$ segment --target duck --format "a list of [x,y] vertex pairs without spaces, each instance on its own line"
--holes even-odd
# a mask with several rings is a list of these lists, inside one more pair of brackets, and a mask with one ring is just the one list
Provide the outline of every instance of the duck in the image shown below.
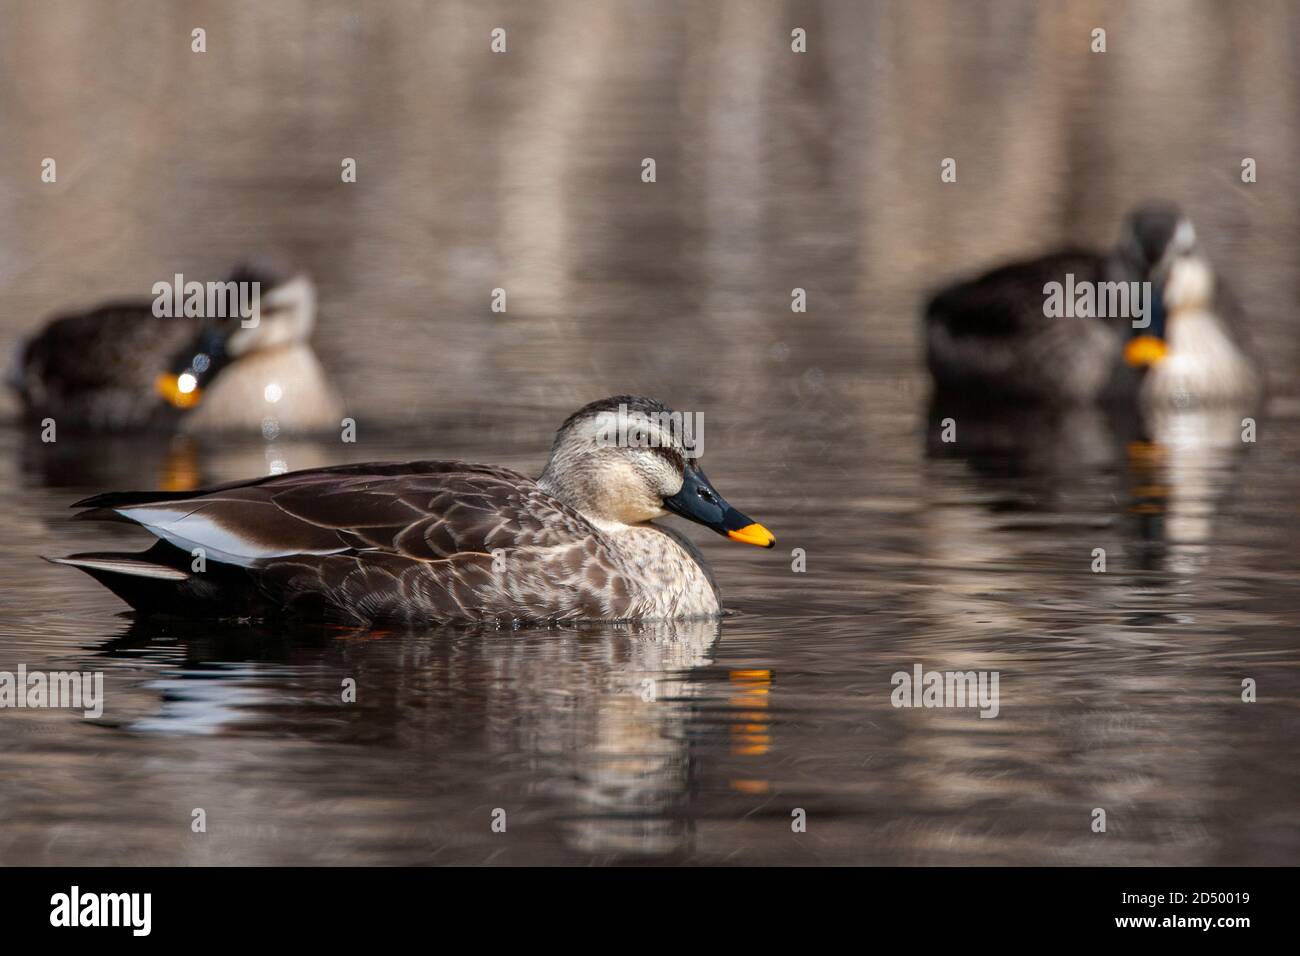
[[159,430],[189,433],[252,431],[274,437],[282,432],[316,432],[339,428],[344,409],[310,343],[316,312],[316,288],[308,274],[298,272],[284,277],[255,266],[240,266],[226,281],[244,289],[257,282],[260,301],[248,319],[155,315],[155,300],[123,300],[57,316],[18,345],[7,378],[28,420],[52,419],[59,427],[83,433],[115,433]]
[[[1139,205],[1126,216],[1117,245],[1107,253],[1071,247],[1036,259],[1014,262],[943,288],[930,298],[924,310],[925,359],[937,393],[1027,403],[1085,404],[1098,402],[1135,403],[1148,409],[1250,402],[1261,396],[1263,373],[1246,331],[1242,310],[1202,251],[1193,222],[1173,203],[1158,201]],[[1137,314],[1138,297],[1122,315],[1101,316],[1104,283],[1126,283],[1134,296],[1149,295],[1144,317]],[[1093,289],[1093,308],[1074,311],[1071,289]],[[1064,295],[1068,312],[1058,315],[1050,312],[1052,295]]]
[[569,416],[557,431],[545,467],[536,480],[502,467],[455,461],[349,464],[279,474],[186,492],[113,492],[78,501],[79,518],[133,523],[155,536],[155,544],[141,553],[99,552],[48,559],[87,572],[142,615],[253,619],[284,617],[351,625],[396,622],[408,624],[477,623],[518,626],[561,622],[714,618],[723,613],[717,585],[701,553],[687,537],[655,520],[673,513],[736,541],[771,549],[776,537],[727,503],[701,469],[701,441],[689,440],[668,405],[642,396],[621,395],[591,402]]

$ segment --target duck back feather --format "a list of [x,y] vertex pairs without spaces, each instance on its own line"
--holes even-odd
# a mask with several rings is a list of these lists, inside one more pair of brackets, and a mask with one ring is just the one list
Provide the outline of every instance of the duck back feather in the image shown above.
[[985,397],[1042,400],[1089,401],[1109,389],[1124,338],[1111,319],[1052,317],[1044,315],[1045,284],[1064,281],[1072,274],[1075,282],[1103,282],[1111,279],[1107,258],[1081,250],[1068,250],[1038,259],[1010,264],[978,277],[949,286],[932,297],[925,310],[926,359],[939,391],[977,392]]
[[160,541],[143,554],[100,552],[60,560],[89,573],[140,612],[223,617],[296,617],[363,622],[391,620],[414,622],[607,620],[654,616],[705,616],[719,609],[711,579],[684,577],[681,595],[649,594],[645,573],[674,559],[698,567],[673,534],[649,525],[628,532],[639,546],[629,551],[527,477],[506,469],[465,462],[432,462],[361,464],[283,474],[186,493],[112,493],[78,501],[86,519],[129,521],[153,533]]

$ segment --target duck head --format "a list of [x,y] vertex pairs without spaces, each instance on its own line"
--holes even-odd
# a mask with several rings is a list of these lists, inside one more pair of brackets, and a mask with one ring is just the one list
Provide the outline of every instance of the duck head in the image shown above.
[[245,357],[308,341],[315,324],[315,288],[307,275],[298,275],[287,281],[278,281],[268,275],[242,267],[226,280],[228,284],[257,283],[259,292],[250,316],[204,317],[194,340],[176,354],[170,366],[155,378],[155,392],[177,409],[188,409],[198,405],[204,393],[223,369]]
[[644,523],[673,512],[734,540],[763,547],[773,547],[776,539],[767,529],[731,506],[712,485],[699,464],[703,433],[693,417],[676,413],[659,401],[638,396],[615,396],[590,403],[570,416],[558,430],[546,467],[538,480],[543,489],[577,510],[595,524],[607,528]]
[[1147,328],[1132,328],[1124,350],[1125,361],[1134,368],[1145,369],[1163,362],[1170,352],[1169,326],[1171,315],[1208,304],[1213,294],[1213,269],[1198,247],[1195,227],[1178,207],[1169,203],[1150,203],[1137,208],[1127,217],[1116,255],[1125,274],[1151,283],[1150,320]]

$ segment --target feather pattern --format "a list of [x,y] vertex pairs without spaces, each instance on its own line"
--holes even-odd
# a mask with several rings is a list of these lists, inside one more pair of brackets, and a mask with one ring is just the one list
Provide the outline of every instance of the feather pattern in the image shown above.
[[[289,473],[192,492],[152,495],[137,492],[101,495],[80,501],[85,517],[133,521],[161,539],[146,555],[155,566],[186,571],[183,583],[164,573],[139,574],[117,592],[140,610],[251,616],[289,615],[355,621],[544,621],[709,616],[720,612],[716,588],[691,545],[674,533],[647,523],[616,531],[602,530],[526,476],[501,468],[450,460],[395,464],[362,464]],[[64,561],[82,567],[108,585],[114,556],[74,556]],[[208,568],[191,573],[192,556],[201,552]]]

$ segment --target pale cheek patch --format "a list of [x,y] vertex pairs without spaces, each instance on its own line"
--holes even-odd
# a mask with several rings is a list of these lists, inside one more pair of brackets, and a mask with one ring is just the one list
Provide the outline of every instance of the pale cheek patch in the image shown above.
[[659,496],[654,493],[646,478],[635,466],[631,459],[624,458],[609,462],[602,470],[600,476],[606,513],[614,519],[629,524],[634,524],[649,520],[664,513]]

